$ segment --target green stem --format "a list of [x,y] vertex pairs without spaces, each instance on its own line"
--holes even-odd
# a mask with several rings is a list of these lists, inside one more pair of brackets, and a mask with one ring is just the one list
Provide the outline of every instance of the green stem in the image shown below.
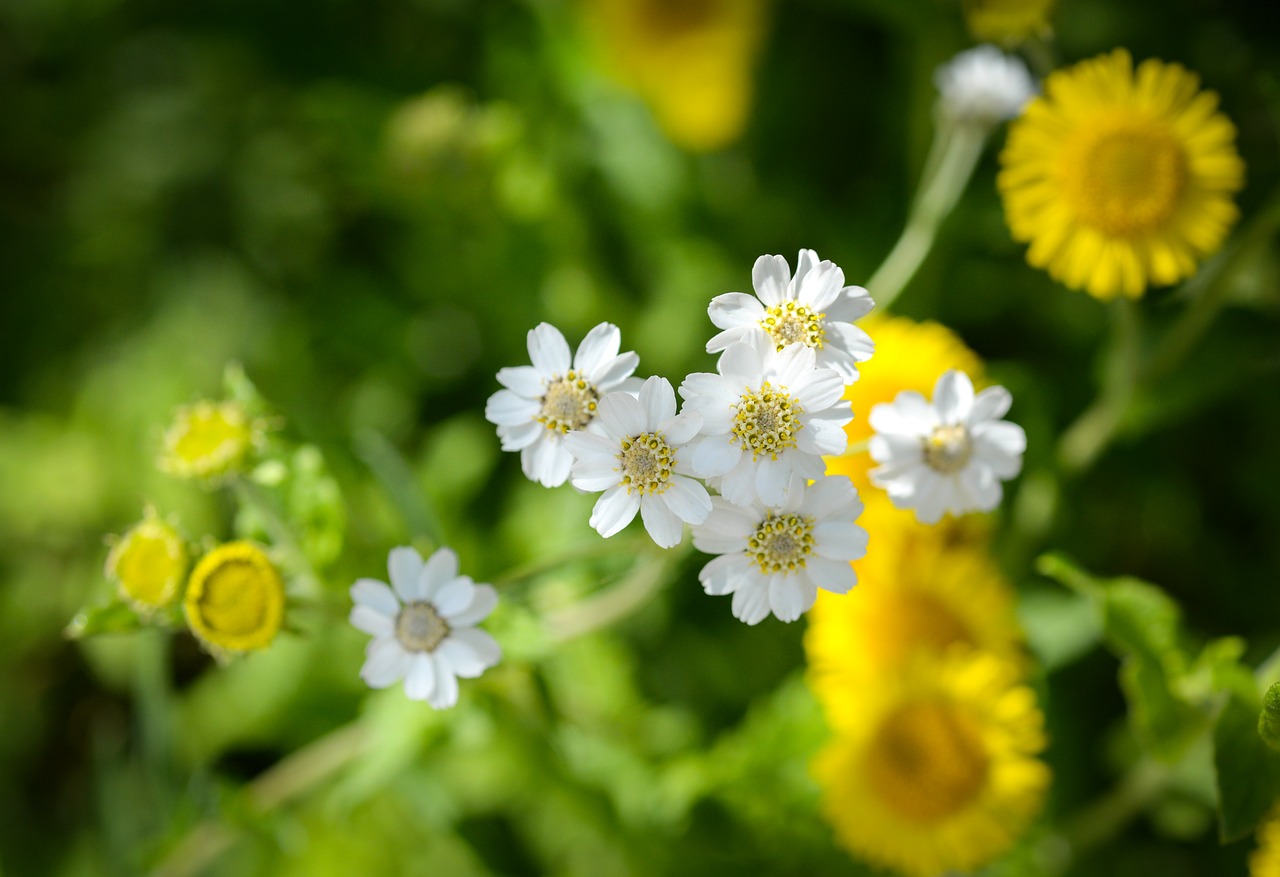
[[1059,445],[1059,459],[1064,470],[1070,474],[1088,469],[1111,441],[1127,413],[1136,389],[1140,350],[1140,330],[1137,307],[1130,299],[1118,299],[1112,303],[1112,342],[1104,372],[1102,389],[1097,399],[1064,433]]
[[1144,759],[1133,766],[1113,789],[1066,822],[1062,831],[1050,841],[1061,848],[1052,852],[1049,858],[1054,861],[1054,873],[1064,873],[1085,854],[1117,836],[1128,824],[1150,805],[1164,788],[1169,776],[1169,769],[1157,762]]
[[260,516],[273,543],[287,555],[297,577],[302,582],[304,594],[321,594],[320,579],[309,559],[290,526],[279,513],[275,504],[257,484],[246,478],[240,478],[235,481],[236,494],[244,505],[253,508]]
[[608,626],[627,617],[646,604],[668,578],[668,574],[673,566],[691,551],[692,546],[686,542],[676,549],[637,563],[636,567],[617,584],[562,610],[549,614],[544,621],[553,640],[565,641]]
[[979,126],[941,122],[936,136],[945,144],[933,172],[923,179],[902,234],[882,264],[866,285],[880,309],[888,309],[916,273],[931,249],[941,225],[954,208],[969,181],[984,146],[986,129]]

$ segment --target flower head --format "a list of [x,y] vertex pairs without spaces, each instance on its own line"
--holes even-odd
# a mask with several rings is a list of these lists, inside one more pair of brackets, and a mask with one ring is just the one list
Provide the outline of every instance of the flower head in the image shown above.
[[866,554],[867,534],[855,522],[863,507],[849,479],[840,477],[823,477],[810,486],[796,485],[785,504],[772,509],[756,503],[743,508],[718,497],[712,500],[714,508],[704,524],[694,528],[694,544],[700,551],[720,555],[708,563],[698,576],[708,595],[733,594],[732,613],[746,624],[756,625],[771,613],[786,623],[797,619],[813,605],[819,588],[844,595],[858,580],[849,562]]
[[243,469],[247,457],[255,445],[261,441],[261,427],[249,414],[241,402],[230,400],[217,402],[205,400],[192,405],[179,407],[164,437],[164,450],[159,465],[164,471],[179,477],[218,481]]
[[693,445],[692,469],[702,477],[723,477],[719,489],[730,503],[745,506],[757,501],[767,506],[782,506],[792,483],[820,478],[825,468],[821,455],[841,453],[847,444],[843,427],[852,416],[848,403],[841,400],[844,384],[838,372],[827,368],[815,368],[815,350],[802,344],[791,344],[779,350],[764,333],[754,332],[729,345],[718,362],[719,374],[699,373],[689,375],[678,390],[689,408],[702,416],[700,436]]
[[184,599],[184,612],[189,627],[202,643],[216,654],[236,653],[264,649],[271,643],[282,625],[285,603],[284,587],[279,571],[259,546],[249,541],[235,541],[218,546],[200,560],[191,574]]
[[435,709],[451,708],[458,700],[458,678],[475,678],[500,661],[502,649],[488,633],[474,627],[491,613],[499,599],[491,585],[473,583],[472,578],[458,575],[458,559],[452,549],[440,548],[425,561],[412,547],[397,547],[390,552],[388,562],[391,586],[373,579],[360,579],[349,589],[354,605],[349,618],[354,627],[374,637],[367,647],[367,658],[359,675],[372,688],[387,688],[403,678],[407,697],[426,701]]
[[1001,481],[1015,477],[1021,469],[1021,456],[1027,443],[1022,427],[1000,419],[1011,407],[1011,395],[1002,387],[990,387],[975,395],[972,383],[966,374],[951,369],[938,378],[932,404],[916,391],[901,392],[893,403],[875,406],[869,419],[876,432],[870,443],[871,456],[881,465],[869,473],[873,483],[885,489],[896,507],[914,509],[919,522],[934,524],[947,512],[957,515],[973,510],[990,511],[998,505],[1002,496]]
[[931,877],[948,872],[970,872],[1006,851],[1040,810],[1051,774],[1037,755],[1045,746],[1043,719],[1031,688],[1017,682],[1014,670],[989,654],[959,650],[940,656],[920,656],[900,673],[848,692],[835,738],[817,757],[811,769],[823,791],[822,811],[835,829],[837,840],[855,854],[913,877]]
[[851,323],[869,313],[875,305],[866,290],[856,286],[844,286],[844,273],[831,261],[819,261],[816,252],[807,249],[800,251],[794,278],[785,258],[778,255],[763,255],[756,260],[753,270],[754,296],[738,292],[722,294],[713,299],[708,311],[713,323],[723,330],[709,341],[706,348],[708,353],[720,352],[751,333],[764,332],[779,351],[791,344],[801,344],[814,350],[816,367],[835,369],[848,384],[858,379],[857,363],[869,360],[875,349],[870,336]]
[[616,326],[603,322],[592,329],[582,341],[571,361],[569,347],[562,334],[550,324],[542,323],[528,333],[528,348],[532,365],[500,369],[496,378],[506,387],[489,397],[484,416],[495,425],[505,451],[520,451],[524,475],[550,488],[566,482],[574,459],[562,441],[569,432],[584,429],[596,420],[599,398],[609,391],[622,388],[639,364],[635,352],[619,354],[620,332]]
[[991,45],[982,45],[961,53],[936,71],[935,80],[939,93],[939,106],[945,117],[961,122],[970,122],[988,126],[1016,117],[1035,93],[1035,85],[1024,63],[1015,56],[1007,55]]
[[596,504],[589,523],[605,538],[616,534],[640,513],[647,531],[661,548],[675,547],[683,537],[683,523],[702,524],[711,510],[711,501],[705,486],[689,477],[691,473],[685,446],[697,432],[702,420],[696,412],[677,413],[675,395],[668,380],[654,376],[645,381],[637,398],[625,392],[610,393],[599,401],[599,419],[602,435],[580,431],[566,435],[565,444],[576,459],[571,475],[573,485],[582,491],[605,491]]
[[1257,829],[1257,846],[1249,858],[1249,877],[1280,877],[1280,807],[1274,807]]
[[117,583],[121,596],[141,612],[153,612],[171,604],[178,595],[189,561],[187,549],[181,537],[172,525],[158,517],[153,508],[147,508],[143,519],[116,541],[108,555],[105,566],[105,575]]
[[1178,65],[1148,59],[1135,70],[1128,51],[1118,50],[1048,76],[1043,96],[1034,100],[1010,129],[998,179],[1008,223],[1016,241],[1030,242],[1027,261],[1074,289],[1083,289],[1100,298],[1141,295],[1149,284],[1171,284],[1194,274],[1198,260],[1216,251],[1239,214],[1230,197],[1242,186],[1244,167],[1234,148],[1235,129],[1217,109],[1217,95],[1199,89],[1198,77]]

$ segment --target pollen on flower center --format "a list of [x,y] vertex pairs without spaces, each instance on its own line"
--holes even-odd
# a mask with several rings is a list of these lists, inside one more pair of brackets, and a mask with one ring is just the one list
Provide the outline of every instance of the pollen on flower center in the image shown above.
[[972,443],[965,426],[959,424],[939,426],[935,428],[930,436],[923,440],[924,459],[927,465],[941,474],[952,474],[961,470],[967,465],[972,454]]
[[557,376],[552,379],[542,400],[542,406],[537,421],[545,425],[548,430],[564,433],[584,428],[594,419],[599,395],[595,387],[571,369],[563,378]]
[[1150,119],[1128,116],[1087,126],[1063,149],[1060,170],[1064,191],[1082,221],[1110,235],[1125,236],[1141,234],[1159,227],[1172,216],[1179,204],[1188,176],[1188,167],[1184,150],[1166,127]]
[[779,452],[796,446],[796,435],[802,427],[798,417],[804,412],[797,400],[783,390],[774,390],[769,381],[764,381],[759,392],[745,391],[735,406],[735,415],[732,434],[744,450],[750,450],[755,461],[765,453],[775,460]]
[[958,812],[971,802],[987,782],[990,763],[980,732],[974,719],[951,703],[936,701],[911,703],[903,706],[884,720],[865,755],[865,767],[871,786],[886,803],[904,817],[917,823],[935,823]]
[[811,348],[821,349],[825,342],[825,330],[823,324],[824,313],[812,311],[807,306],[791,301],[769,307],[760,323],[761,327],[771,335],[779,351],[788,345],[794,343],[802,343]]
[[408,652],[433,652],[450,633],[450,628],[446,621],[440,616],[433,604],[423,601],[417,601],[406,604],[397,615],[395,626],[395,637]]
[[808,555],[813,552],[813,519],[793,513],[777,516],[770,514],[757,528],[755,532],[748,540],[747,554],[764,573],[792,572],[805,567]]
[[637,492],[641,494],[662,494],[668,489],[675,462],[675,453],[660,435],[655,433],[644,433],[633,438],[622,440],[618,457],[623,473],[621,483],[627,487],[629,493]]

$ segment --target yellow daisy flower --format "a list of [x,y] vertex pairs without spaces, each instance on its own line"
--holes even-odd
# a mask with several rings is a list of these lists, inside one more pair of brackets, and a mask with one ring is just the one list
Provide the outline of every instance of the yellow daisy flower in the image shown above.
[[164,437],[164,450],[160,462],[161,469],[178,477],[217,480],[241,470],[253,446],[260,441],[261,428],[249,415],[242,404],[234,401],[217,402],[207,400],[188,406],[179,407]]
[[153,509],[147,508],[143,519],[115,542],[108,555],[105,566],[105,575],[117,583],[121,597],[142,613],[150,613],[168,606],[177,597],[189,560],[186,546],[175,528],[158,517]]
[[844,596],[821,595],[810,614],[805,640],[810,685],[821,702],[830,704],[834,722],[845,708],[857,708],[857,698],[850,696],[870,679],[894,674],[920,652],[939,655],[958,645],[990,652],[1011,666],[1020,667],[1025,659],[1023,635],[1016,621],[1012,590],[982,545],[949,545],[929,528],[889,531],[858,566],[859,587]]
[[1005,852],[1039,812],[1050,780],[1049,769],[1037,756],[1046,745],[1042,716],[1031,688],[1015,682],[1015,671],[995,657],[986,653],[953,651],[941,658],[921,656],[898,674],[850,694],[851,706],[836,738],[817,756],[811,769],[823,791],[822,808],[840,843],[856,855],[913,877],[934,877],[948,871],[970,872]]
[[1280,809],[1276,809],[1257,829],[1257,847],[1249,857],[1249,877],[1280,877]]
[[215,654],[235,653],[267,648],[282,625],[285,601],[284,587],[280,574],[261,548],[248,541],[236,541],[221,545],[204,556],[192,571],[184,601],[185,616],[192,632]]
[[1135,69],[1128,51],[1118,50],[1048,76],[1043,96],[1032,101],[1021,118],[1012,122],[997,181],[1013,238],[1030,244],[1026,260],[1067,285],[1105,299],[1120,294],[1139,297],[1150,284],[1172,284],[1194,274],[1198,261],[1219,248],[1239,212],[1230,197],[1243,185],[1244,167],[1234,148],[1234,125],[1217,110],[1217,94],[1199,90],[1199,78],[1178,65],[1148,59]]
[[716,150],[736,140],[745,126],[753,94],[753,68],[765,25],[765,0],[584,0],[584,15],[614,76],[648,103],[664,132],[676,143],[694,151]]
[[854,418],[845,428],[851,446],[862,448],[842,456],[826,458],[827,474],[841,474],[850,477],[867,507],[859,522],[867,529],[872,546],[877,546],[881,537],[902,530],[962,532],[970,533],[983,527],[978,516],[951,518],[932,528],[917,523],[913,511],[894,508],[883,491],[871,485],[867,473],[877,465],[864,447],[874,433],[869,424],[870,411],[877,404],[892,402],[900,392],[911,389],[931,397],[938,376],[949,369],[960,370],[970,375],[978,386],[982,384],[982,362],[955,333],[941,324],[873,314],[858,323],[875,341],[875,354],[869,361],[859,364],[860,379],[847,387],[844,398],[851,402]]
[[963,12],[970,31],[977,40],[1011,45],[1031,37],[1044,35],[1049,29],[1049,20],[1055,5],[1055,0],[963,0]]

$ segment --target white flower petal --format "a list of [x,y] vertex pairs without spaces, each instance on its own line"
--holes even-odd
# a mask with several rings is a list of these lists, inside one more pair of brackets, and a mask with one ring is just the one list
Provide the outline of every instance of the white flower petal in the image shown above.
[[615,392],[601,398],[598,404],[598,416],[602,425],[613,436],[621,438],[632,438],[646,432],[645,412],[640,401],[625,393]]
[[563,439],[564,445],[578,463],[615,463],[619,450],[618,439],[595,434],[584,430],[576,430],[565,435]]
[[528,333],[528,350],[533,367],[544,377],[566,374],[570,367],[570,350],[562,333],[552,325],[543,322]]
[[823,589],[840,594],[846,593],[856,584],[857,578],[849,562],[830,559],[815,555],[811,555],[807,560],[805,569],[814,584]]
[[471,602],[454,613],[442,613],[447,623],[456,631],[460,628],[474,625],[488,617],[498,603],[498,594],[492,586],[487,584],[478,584],[473,587]]
[[473,597],[474,585],[470,577],[460,576],[439,587],[431,597],[431,601],[440,615],[447,617],[461,611],[470,605]]
[[391,549],[388,559],[389,576],[393,587],[403,602],[411,602],[419,599],[418,579],[424,567],[424,563],[420,554],[413,547],[403,546]]
[[673,475],[666,490],[659,497],[675,515],[683,521],[693,525],[699,525],[706,521],[712,510],[711,499],[706,489],[701,483],[681,475]]
[[597,391],[602,393],[614,390],[626,390],[625,383],[635,371],[639,363],[639,355],[632,350],[619,355],[608,361],[596,371],[587,375],[587,379],[596,387]]
[[970,434],[973,445],[974,458],[989,466],[998,477],[1006,480],[1017,475],[1022,465],[1022,456],[1026,446],[1026,436],[1022,428],[1016,424],[1006,421],[984,422],[973,427]]
[[865,316],[873,310],[875,305],[873,300],[865,288],[857,286],[845,286],[837,298],[826,310],[826,319],[828,323],[851,323]]
[[703,422],[703,417],[699,411],[690,409],[676,415],[659,424],[658,429],[670,447],[679,447],[688,443],[698,434]]
[[434,691],[428,700],[429,705],[436,709],[448,709],[456,705],[459,694],[457,678],[451,668],[442,661],[436,665],[437,674]]
[[813,531],[815,553],[823,557],[839,561],[853,561],[865,556],[868,542],[868,535],[866,530],[850,521],[840,520],[825,520],[815,524]]
[[587,492],[599,492],[621,483],[621,472],[616,460],[605,460],[601,461],[594,458],[590,461],[578,460],[571,471],[571,482],[575,488]]
[[367,605],[356,604],[352,609],[349,616],[349,621],[356,629],[375,637],[389,637],[394,635],[395,617],[381,612]]
[[557,487],[563,484],[567,479],[573,463],[573,456],[555,436],[549,433],[546,437],[521,453],[524,464],[524,453],[530,453],[529,465],[525,472],[529,477],[546,487]]
[[520,451],[530,446],[547,432],[545,426],[535,420],[531,420],[515,426],[499,425],[498,434],[501,440],[502,451]]
[[535,419],[541,410],[541,404],[538,400],[525,398],[510,390],[496,391],[487,401],[484,414],[486,420],[497,425],[507,425],[512,426],[527,423]]
[[759,388],[763,367],[762,357],[755,344],[748,340],[730,345],[721,356],[717,365],[718,371],[740,395],[743,390]]
[[502,654],[501,648],[491,635],[484,631],[471,627],[453,630],[448,638],[440,644],[436,654],[442,661],[446,662],[456,675],[462,678],[474,678],[479,676],[486,670],[500,662]]
[[606,322],[602,322],[591,329],[579,345],[573,361],[574,370],[581,375],[591,376],[619,354],[621,336],[618,327]]
[[817,480],[806,488],[800,511],[807,515],[820,519],[836,516],[854,518],[861,512],[861,503],[850,478],[842,475],[827,475]]
[[709,373],[694,373],[687,376],[682,382],[678,391],[680,396],[692,405],[694,399],[699,399],[701,405],[709,405],[713,403],[721,403],[725,406],[731,406],[737,402],[741,392],[719,374]]
[[407,697],[412,700],[425,701],[429,699],[434,691],[437,678],[437,669],[432,656],[426,653],[417,653],[412,656],[410,667],[406,676],[404,688]]
[[839,295],[844,285],[844,273],[836,264],[824,260],[803,276],[797,286],[797,299],[815,311],[826,312]]
[[775,305],[785,300],[788,287],[791,279],[789,267],[785,258],[779,255],[761,255],[754,264],[752,273],[753,287],[760,300],[766,305]]
[[843,413],[847,411],[852,420],[852,411],[849,402],[841,400],[844,393],[845,383],[837,372],[831,369],[815,369],[795,387],[795,394],[802,407],[807,411],[816,411],[824,409],[838,409]]
[[351,598],[355,604],[366,606],[375,611],[393,618],[400,612],[401,602],[392,589],[383,582],[367,578],[361,578],[352,585],[349,591]]
[[967,422],[974,400],[973,382],[962,372],[952,369],[943,373],[938,379],[934,389],[933,407],[937,412],[939,420],[944,424],[959,424]]
[[733,593],[732,604],[732,612],[735,617],[749,625],[757,624],[770,614],[770,609],[767,584],[763,581],[747,580]]
[[675,416],[677,411],[674,391],[667,379],[654,375],[646,380],[640,391],[639,400],[644,416],[644,432],[655,432],[662,423]]
[[688,446],[692,450],[691,463],[693,471],[700,477],[712,477],[724,475],[738,465],[742,455],[741,447],[724,436],[714,435],[705,437],[696,443],[692,443]]
[[774,383],[780,384],[792,394],[799,396],[802,390],[812,381],[815,368],[816,356],[814,350],[803,344],[788,344],[782,351],[770,350],[763,362],[764,369],[774,377]]
[[[756,297],[739,292],[731,292],[714,297],[707,310],[714,325],[722,329],[728,329],[758,325],[764,315],[765,309]],[[717,352],[708,345],[708,352]]]
[[787,500],[791,471],[790,466],[782,459],[776,460],[762,456],[756,464],[755,483],[755,494],[764,505],[772,507],[780,506]]
[[878,433],[892,433],[917,437],[928,436],[938,424],[937,413],[922,395],[914,391],[901,391],[892,403],[884,403],[873,406],[869,418],[870,425]]
[[795,299],[795,290],[799,288],[808,274],[821,263],[818,254],[813,249],[802,248],[798,254],[796,272],[790,284],[790,298]]
[[758,494],[756,485],[757,481],[756,463],[753,462],[748,454],[743,454],[736,465],[723,475],[720,487],[721,495],[727,500],[735,505],[748,506],[757,500]]
[[791,575],[779,573],[770,577],[768,588],[769,604],[774,615],[780,620],[788,623],[796,620],[813,605],[816,600],[817,590],[807,576],[796,574]]
[[502,385],[520,396],[532,399],[539,399],[546,393],[546,381],[536,368],[529,366],[519,366],[502,368],[497,372],[497,379]]
[[748,335],[760,330],[758,325],[748,325],[744,326],[738,326],[721,331],[709,339],[705,347],[707,353],[720,353],[732,344],[745,340]]
[[846,353],[859,363],[870,359],[874,353],[874,343],[870,336],[863,330],[849,323],[841,322],[834,322],[829,319],[825,325],[828,347],[835,347]]
[[607,489],[597,501],[592,512],[589,523],[601,536],[608,538],[620,531],[633,520],[640,507],[639,496],[628,492],[626,487],[620,485]]
[[679,544],[683,537],[683,520],[658,496],[643,496],[640,501],[640,512],[645,528],[656,544],[662,548],[672,548]]
[[436,594],[442,587],[458,578],[459,563],[456,553],[448,548],[441,548],[433,553],[422,568],[417,582],[416,595],[412,600],[433,600]]
[[704,566],[698,577],[706,593],[713,596],[721,596],[735,591],[747,579],[750,561],[740,553],[724,554],[716,557]]
[[410,656],[393,637],[373,639],[367,648],[367,656],[360,672],[360,677],[369,687],[379,689],[389,687],[406,675],[410,665]]
[[834,456],[844,453],[848,445],[848,436],[843,427],[836,421],[812,419],[802,415],[800,420],[801,428],[796,434],[797,449],[803,453],[824,456]]
[[972,409],[969,416],[969,423],[975,425],[982,422],[999,420],[1008,412],[1012,403],[1012,395],[1002,386],[993,386],[983,390],[975,396]]

